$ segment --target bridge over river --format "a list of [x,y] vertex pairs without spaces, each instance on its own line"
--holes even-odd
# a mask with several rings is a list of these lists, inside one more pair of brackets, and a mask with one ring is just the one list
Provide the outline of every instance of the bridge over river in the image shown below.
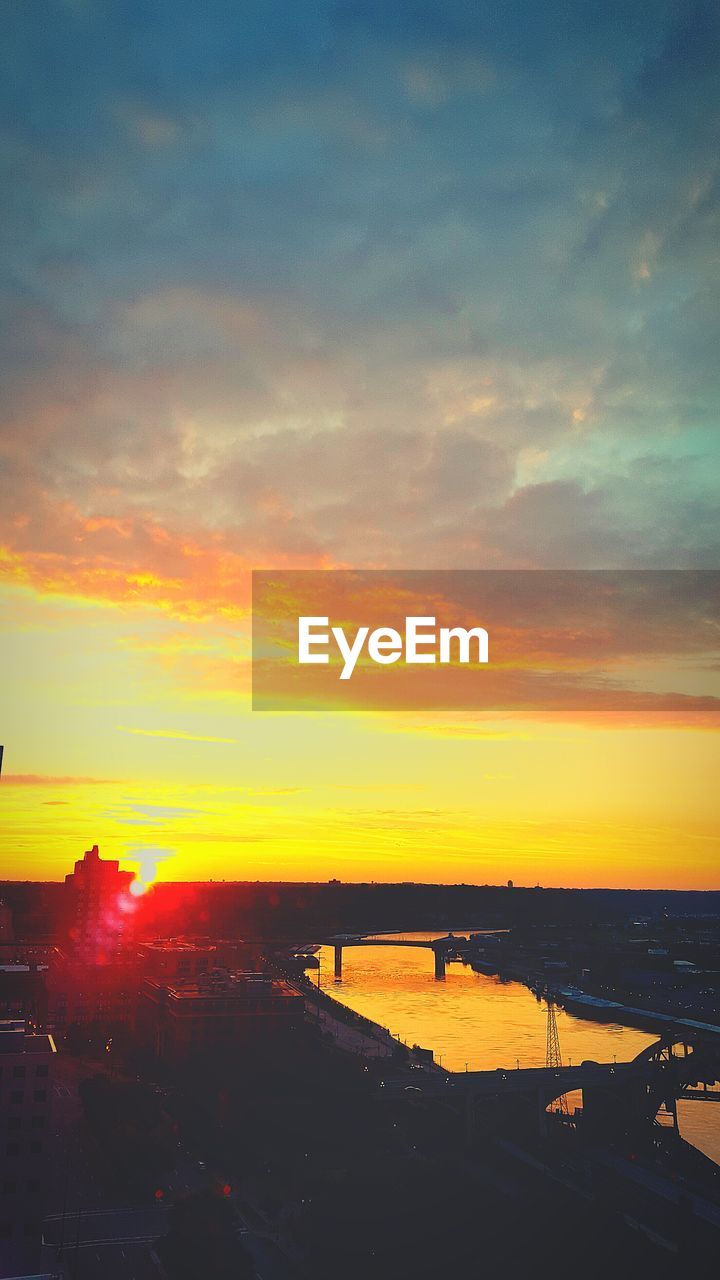
[[709,1087],[720,1083],[720,1029],[710,1029],[707,1033],[697,1032],[693,1040],[678,1046],[663,1040],[651,1045],[630,1062],[609,1064],[588,1061],[576,1066],[456,1072],[437,1070],[423,1074],[420,1083],[389,1081],[383,1086],[387,1097],[425,1097],[463,1103],[468,1115],[481,1103],[499,1103],[508,1098],[532,1105],[541,1132],[545,1129],[548,1107],[555,1101],[576,1090],[582,1093],[582,1129],[602,1135],[604,1142],[614,1133],[627,1137],[632,1133],[641,1134],[654,1124],[662,1106],[675,1117],[678,1099],[685,1097],[720,1102],[720,1092]]
[[404,938],[361,935],[336,935],[321,940],[321,945],[331,946],[334,951],[334,975],[336,979],[342,979],[343,950],[348,947],[393,947],[420,948],[433,952],[435,977],[439,979],[444,977],[447,960],[462,958],[470,948],[471,944],[466,936],[451,934],[433,939]]

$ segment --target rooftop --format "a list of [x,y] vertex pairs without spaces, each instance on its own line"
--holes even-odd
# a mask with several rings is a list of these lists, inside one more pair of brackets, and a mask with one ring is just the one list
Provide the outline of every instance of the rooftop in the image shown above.
[[30,965],[22,962],[14,963],[0,963],[0,972],[9,974],[37,972],[46,971],[49,966],[45,964],[36,964]]
[[146,979],[146,983],[167,993],[172,999],[183,1000],[191,1000],[203,997],[243,998],[251,994],[262,993],[269,996],[293,996],[298,994],[289,983],[265,973],[228,971],[220,969],[216,969],[198,978],[170,982],[155,978]]
[[215,948],[216,944],[207,940],[190,940],[182,938],[144,941],[141,948],[148,950],[171,953],[179,951],[190,952],[203,952]]
[[57,1051],[52,1035],[48,1033],[36,1033],[28,1031],[24,1020],[10,1019],[0,1021],[0,1054],[14,1054],[25,1053],[29,1054],[48,1053],[56,1053]]
[[[203,937],[190,939],[183,937],[160,939],[143,941],[141,945],[142,949],[151,951],[172,953],[177,951],[190,952],[205,952],[227,944],[225,939],[214,939]],[[243,939],[232,939],[232,945],[243,945]]]

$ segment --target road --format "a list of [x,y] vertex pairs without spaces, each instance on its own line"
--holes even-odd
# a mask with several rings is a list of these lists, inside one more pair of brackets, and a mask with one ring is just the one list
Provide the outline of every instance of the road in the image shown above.
[[[173,1199],[221,1183],[223,1179],[195,1154],[179,1146],[175,1166],[162,1182],[163,1200],[147,1205],[118,1204],[116,1193],[103,1186],[102,1163],[96,1160],[81,1134],[82,1107],[78,1092],[79,1082],[93,1072],[91,1067],[64,1055],[58,1057],[54,1086],[53,1120],[57,1153],[43,1226],[43,1266],[49,1273],[61,1259],[69,1280],[157,1280],[158,1272],[151,1255],[151,1245],[166,1232]],[[245,1220],[243,1205],[234,1204],[238,1235],[256,1263],[258,1280],[299,1280],[300,1273],[259,1219]]]
[[[115,1208],[51,1215],[45,1219],[43,1234],[44,1266],[51,1267],[60,1257],[73,1280],[147,1280],[151,1277],[157,1280],[157,1271],[150,1257],[149,1248],[168,1230],[169,1206],[160,1205],[149,1208]],[[254,1259],[258,1280],[292,1280],[300,1274],[271,1237],[258,1230],[249,1231],[240,1213],[236,1209],[237,1233]]]
[[43,1226],[43,1243],[48,1246],[70,1251],[90,1245],[151,1243],[168,1230],[168,1208],[159,1205],[146,1208],[109,1208],[86,1211],[80,1210],[46,1216]]

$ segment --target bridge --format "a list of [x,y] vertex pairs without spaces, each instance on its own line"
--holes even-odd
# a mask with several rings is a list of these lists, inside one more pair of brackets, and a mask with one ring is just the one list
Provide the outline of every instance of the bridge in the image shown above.
[[337,935],[320,941],[322,945],[332,946],[334,950],[334,975],[339,981],[342,977],[343,952],[346,947],[359,947],[368,946],[418,948],[432,951],[434,955],[434,974],[436,979],[445,978],[445,965],[450,958],[460,958],[469,946],[468,938],[462,935],[449,934],[443,937],[435,939],[405,939],[394,937],[372,937],[365,935]]
[[579,1119],[584,1133],[603,1137],[641,1138],[655,1122],[662,1106],[676,1119],[679,1098],[720,1101],[720,1092],[708,1088],[720,1082],[720,1028],[716,1036],[699,1036],[694,1045],[680,1045],[661,1040],[649,1046],[630,1062],[609,1064],[587,1061],[578,1066],[473,1071],[454,1073],[437,1070],[423,1075],[421,1083],[385,1082],[385,1097],[420,1096],[461,1103],[470,1126],[478,1105],[485,1103],[501,1104],[506,1097],[531,1106],[541,1133],[546,1131],[548,1107],[557,1100],[574,1091],[582,1092],[582,1108]]

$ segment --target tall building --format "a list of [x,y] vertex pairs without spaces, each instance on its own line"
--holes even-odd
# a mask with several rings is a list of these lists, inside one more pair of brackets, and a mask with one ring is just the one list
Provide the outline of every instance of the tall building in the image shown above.
[[135,873],[120,870],[118,861],[101,859],[96,844],[75,865],[74,871],[66,876],[65,881],[68,898],[68,939],[71,952],[79,959],[89,964],[102,965],[113,962],[123,949],[133,909],[130,887]]
[[45,1200],[52,1156],[50,1123],[53,1069],[56,1050],[52,1035],[29,1032],[23,1020],[0,1020],[0,1259],[2,1274],[9,1275],[37,1267],[40,1252],[42,1219],[46,1208]]

